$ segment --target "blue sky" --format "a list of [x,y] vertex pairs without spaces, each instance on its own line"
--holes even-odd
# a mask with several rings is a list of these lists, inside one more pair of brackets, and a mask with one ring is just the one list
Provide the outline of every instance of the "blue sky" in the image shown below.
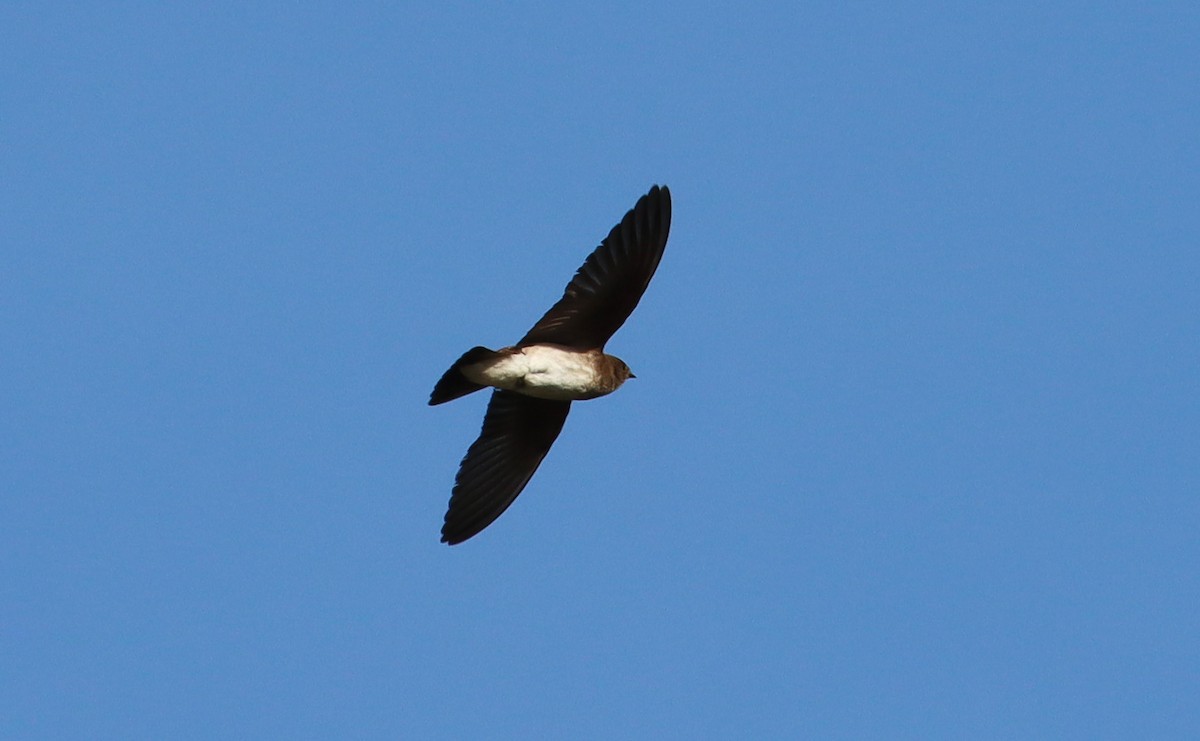
[[[0,736],[7,738],[972,738],[1195,738],[1200,724],[1200,50],[1196,4],[847,5],[465,4],[8,4],[0,15],[0,478]],[[437,540],[455,469],[483,419],[484,395],[429,409],[431,385],[465,348],[515,342],[556,298],[587,253],[653,182],[671,186],[675,215],[667,254],[638,311],[607,347],[638,374],[614,396],[576,405],[560,439],[517,504],[481,536],[451,549]]]

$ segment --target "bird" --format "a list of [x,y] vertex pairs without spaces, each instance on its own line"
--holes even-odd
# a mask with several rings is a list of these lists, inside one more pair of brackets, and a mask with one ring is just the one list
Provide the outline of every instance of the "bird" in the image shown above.
[[493,388],[480,433],[459,464],[441,533],[441,542],[454,546],[480,533],[504,513],[529,482],[562,429],[573,402],[609,395],[634,375],[625,361],[604,352],[605,345],[636,308],[663,256],[670,230],[672,201],[668,187],[655,185],[634,205],[579,267],[560,298],[515,345],[493,350],[478,345],[465,352],[438,380],[427,403],[437,406],[488,387]]

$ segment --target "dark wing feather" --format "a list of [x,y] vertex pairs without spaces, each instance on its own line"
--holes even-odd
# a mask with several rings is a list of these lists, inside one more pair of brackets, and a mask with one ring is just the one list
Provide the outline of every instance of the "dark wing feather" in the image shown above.
[[570,409],[570,402],[539,399],[504,390],[496,390],[491,397],[480,436],[470,447],[460,466],[456,479],[442,531],[442,541],[453,545],[466,540],[483,530],[504,512],[526,486],[560,432]]
[[580,349],[602,348],[608,340],[623,324],[637,305],[658,266],[667,242],[671,218],[671,201],[669,189],[655,185],[625,216],[587,259],[568,285],[563,296],[534,326],[517,345],[522,346],[543,343],[555,344]]

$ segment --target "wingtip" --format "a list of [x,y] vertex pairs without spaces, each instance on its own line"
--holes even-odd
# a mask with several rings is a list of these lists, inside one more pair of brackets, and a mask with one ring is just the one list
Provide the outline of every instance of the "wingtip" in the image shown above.
[[672,198],[668,186],[655,184],[650,190],[641,200],[643,202],[657,210],[666,228],[669,229],[672,206]]
[[450,530],[448,522],[443,528],[441,533],[440,542],[450,546],[454,546],[464,542],[479,534],[485,528],[478,528],[470,530],[454,532]]

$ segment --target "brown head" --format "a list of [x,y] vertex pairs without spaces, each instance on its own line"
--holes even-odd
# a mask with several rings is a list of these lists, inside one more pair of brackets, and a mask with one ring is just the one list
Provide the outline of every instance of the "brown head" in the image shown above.
[[615,356],[607,355],[602,355],[602,360],[598,368],[598,377],[599,385],[605,394],[613,392],[623,384],[627,379],[636,377],[625,362]]

